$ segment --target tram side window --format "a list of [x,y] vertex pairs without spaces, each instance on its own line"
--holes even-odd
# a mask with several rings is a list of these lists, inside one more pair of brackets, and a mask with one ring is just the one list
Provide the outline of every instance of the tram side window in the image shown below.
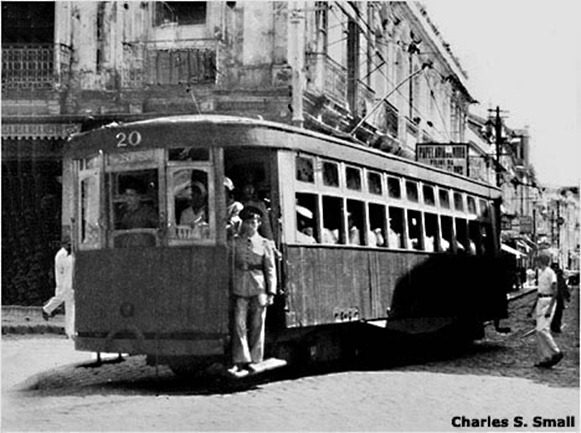
[[346,178],[347,188],[353,190],[360,191],[362,187],[361,182],[361,170],[357,168],[351,167],[346,167]]
[[296,238],[297,242],[307,244],[315,244],[319,238],[318,229],[317,202],[317,194],[296,193]]
[[364,245],[363,236],[365,224],[364,223],[364,207],[363,202],[355,200],[347,200],[347,210],[348,232],[348,243],[351,245]]
[[407,199],[410,201],[414,202],[418,202],[419,198],[418,197],[418,190],[417,183],[412,181],[407,181],[405,182],[406,186],[406,191]]
[[99,219],[100,215],[99,196],[99,184],[97,176],[92,176],[82,180],[80,188],[81,212],[80,231],[80,244],[83,249],[89,249],[98,247],[100,243],[100,238]]
[[434,189],[433,187],[428,185],[424,185],[423,188],[423,194],[424,202],[426,205],[435,206],[435,200]]
[[454,206],[455,210],[460,211],[464,211],[464,205],[462,193],[454,192],[453,197],[454,195]]
[[369,246],[386,247],[386,232],[385,228],[386,224],[386,209],[384,205],[370,203],[368,208],[370,225],[370,231],[368,234],[368,241],[367,243]]
[[425,230],[426,234],[425,243],[425,250],[431,252],[435,252],[439,250],[439,233],[438,220],[437,215],[429,213],[424,213],[425,223]]
[[369,171],[367,174],[368,187],[368,191],[372,194],[381,195],[382,193],[382,178],[380,174],[378,173]]
[[456,232],[456,247],[458,253],[463,253],[468,254],[470,246],[469,241],[468,234],[467,221],[462,218],[455,218]]
[[492,255],[494,251],[493,243],[493,239],[492,226],[490,223],[483,223],[480,225],[481,247],[481,254],[486,255]]
[[423,250],[423,244],[422,233],[423,229],[422,227],[421,212],[413,210],[408,210],[408,225],[409,243],[408,248],[416,250]]
[[481,199],[479,202],[480,211],[479,215],[481,219],[488,219],[490,215],[489,212],[489,208],[488,203],[486,200]]
[[303,182],[314,183],[314,166],[313,159],[307,157],[297,156],[295,164],[296,164],[296,179]]
[[323,184],[326,186],[339,187],[339,171],[338,164],[332,162],[324,161],[322,165],[323,169]]
[[342,228],[343,228],[342,220],[343,212],[343,199],[339,197],[323,196],[322,200],[323,226],[323,232],[321,238],[321,242],[327,244],[344,244],[345,242]]
[[117,230],[125,230],[129,231],[139,229],[139,233],[126,233],[115,236],[114,247],[152,246],[156,244],[156,232],[145,232],[141,229],[155,229],[159,227],[158,195],[158,171],[153,169],[124,172],[116,172],[111,174],[113,197],[112,195],[113,227]]
[[390,198],[397,198],[397,199],[401,198],[401,190],[400,179],[392,177],[388,177],[387,184],[388,182],[388,194]]
[[473,255],[482,253],[481,251],[480,228],[479,221],[469,221],[468,226],[469,242],[470,246],[469,253]]
[[445,189],[439,189],[439,193],[440,207],[444,208],[445,209],[450,209],[450,202],[449,191]]
[[476,206],[476,202],[473,196],[467,196],[467,202],[468,212],[471,214],[476,215],[477,213]]
[[452,217],[448,216],[441,216],[441,230],[442,234],[441,243],[441,248],[442,252],[453,252],[454,237],[453,226],[453,221]]
[[388,236],[389,248],[405,248],[404,239],[405,230],[404,221],[404,212],[402,208],[395,207],[389,206],[389,219]]
[[210,215],[208,203],[208,176],[206,172],[202,170],[189,168],[177,169],[172,174],[172,193],[174,208],[174,218],[171,222],[171,227],[176,227],[171,232],[171,236],[178,239],[188,239],[192,240],[203,239],[207,239],[210,237],[209,220]]

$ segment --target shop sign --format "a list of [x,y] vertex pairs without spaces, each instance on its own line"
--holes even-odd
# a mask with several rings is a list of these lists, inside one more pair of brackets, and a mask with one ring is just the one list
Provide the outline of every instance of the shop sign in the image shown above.
[[2,137],[16,139],[32,139],[37,138],[41,139],[52,138],[66,138],[75,133],[80,132],[81,128],[81,124],[65,123],[2,123]]
[[442,169],[466,176],[469,176],[468,151],[468,144],[416,143],[416,161]]

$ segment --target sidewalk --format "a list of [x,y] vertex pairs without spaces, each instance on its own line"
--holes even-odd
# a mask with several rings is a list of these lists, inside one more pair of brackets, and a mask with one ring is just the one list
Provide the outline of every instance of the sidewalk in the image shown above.
[[64,327],[64,314],[57,314],[48,321],[43,319],[41,307],[6,306],[2,306],[2,335],[9,334],[65,334]]

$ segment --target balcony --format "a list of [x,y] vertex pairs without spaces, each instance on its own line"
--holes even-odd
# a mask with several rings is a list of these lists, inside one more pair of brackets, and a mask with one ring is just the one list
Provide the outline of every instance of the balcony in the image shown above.
[[314,81],[319,83],[320,88],[317,90],[332,98],[336,102],[343,106],[347,105],[347,69],[323,53],[307,53],[306,57],[308,68],[312,77],[319,77],[319,80],[315,79]]
[[122,84],[124,88],[140,88],[144,85],[178,85],[211,84],[216,83],[217,69],[217,49],[215,44],[205,45],[196,44],[190,47],[158,47],[153,43],[126,43],[124,47],[124,59],[122,73]]
[[2,90],[16,89],[21,90],[27,89],[34,90],[50,90],[67,83],[69,77],[71,56],[71,48],[62,44],[2,44]]

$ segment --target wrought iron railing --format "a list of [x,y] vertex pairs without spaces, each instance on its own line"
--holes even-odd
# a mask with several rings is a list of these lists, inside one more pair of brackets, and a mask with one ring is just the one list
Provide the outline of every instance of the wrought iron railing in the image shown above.
[[136,88],[145,85],[187,85],[209,83],[215,83],[217,74],[217,48],[214,44],[203,46],[184,47],[160,48],[151,43],[129,43],[124,45],[124,63],[122,71],[122,86],[128,88]]
[[62,44],[2,44],[2,89],[51,89],[56,85],[65,83],[70,72],[71,48]]

